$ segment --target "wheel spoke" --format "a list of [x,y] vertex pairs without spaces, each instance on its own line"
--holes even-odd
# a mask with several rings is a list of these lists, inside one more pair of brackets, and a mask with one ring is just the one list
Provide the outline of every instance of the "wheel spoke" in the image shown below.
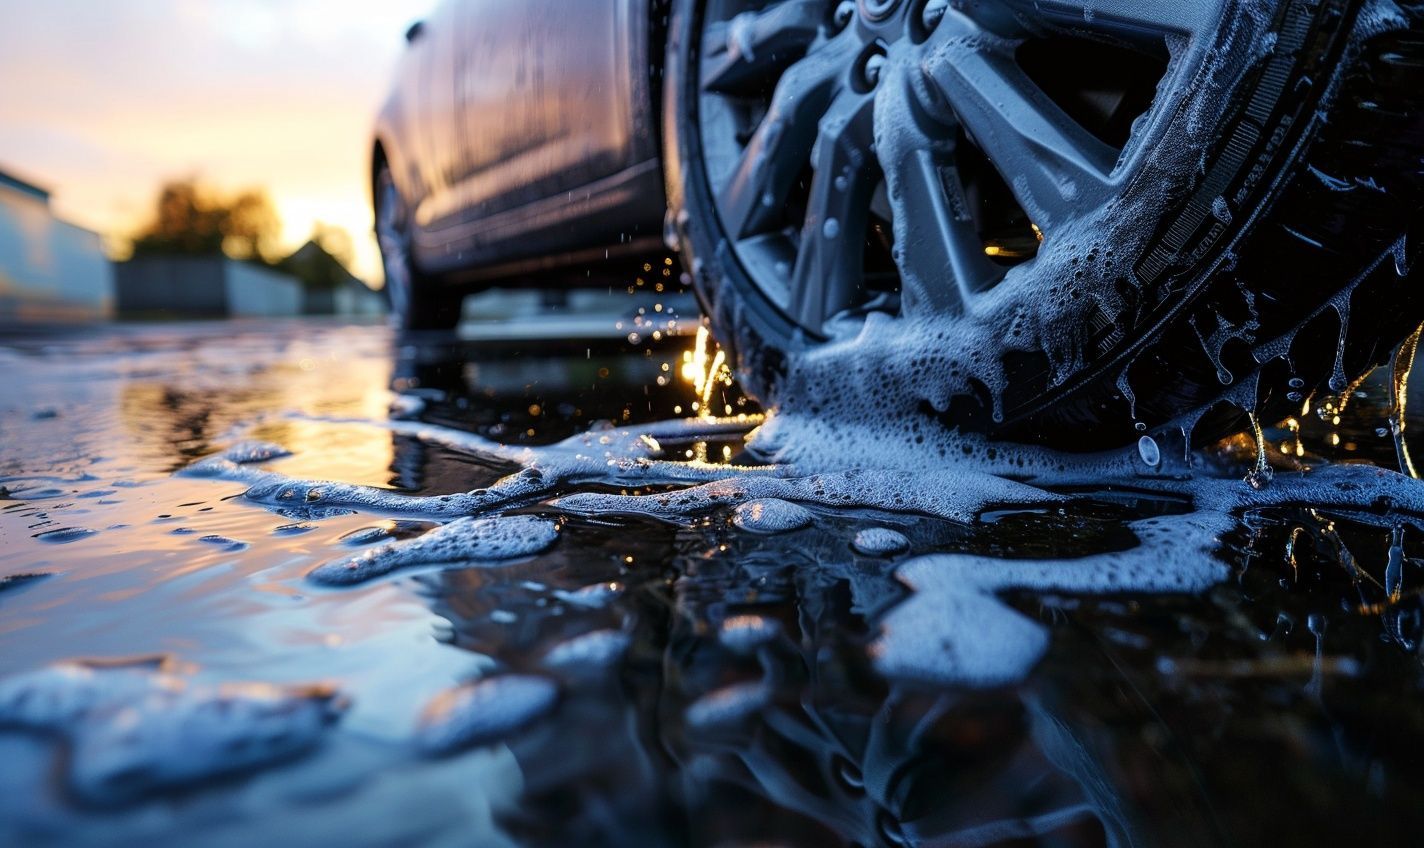
[[864,243],[871,195],[875,187],[876,169],[870,153],[873,136],[872,114],[874,98],[844,88],[836,97],[822,120],[812,159],[814,171],[795,264],[790,285],[792,314],[804,327],[820,328],[829,318],[855,304],[862,288]]
[[744,12],[721,25],[725,49],[708,57],[707,68],[703,74],[703,88],[711,92],[738,94],[772,77],[788,65],[802,57],[816,36],[825,11],[825,0],[791,0],[760,11]]
[[776,221],[795,181],[806,163],[817,134],[817,120],[827,107],[833,93],[836,75],[845,65],[844,49],[830,48],[814,52],[788,68],[777,84],[771,106],[747,145],[719,200],[719,213],[727,230],[738,239],[759,233]]
[[1003,271],[986,258],[957,175],[948,164],[952,160],[953,146],[941,133],[925,131],[926,118],[914,103],[905,64],[897,63],[878,90],[875,116],[877,151],[884,174],[893,215],[895,260],[901,276],[901,307],[907,315],[939,313],[959,309],[972,293],[984,289],[1000,277]]
[[[900,261],[906,311],[913,314],[922,307],[941,312],[948,301],[966,302],[971,295],[987,288],[1002,276],[1004,270],[988,259],[959,187],[959,177],[953,167],[941,165],[928,150],[911,151],[900,170],[906,174],[895,221],[905,220],[906,246]],[[956,200],[951,202],[951,191]]]
[[[1046,234],[1075,215],[1098,205],[1109,195],[1109,176],[1118,153],[1075,123],[1020,70],[1010,55],[989,38],[946,38],[939,41],[923,63],[924,70],[969,136],[976,142],[1002,176],[1032,221]],[[944,26],[937,35],[953,28]]]

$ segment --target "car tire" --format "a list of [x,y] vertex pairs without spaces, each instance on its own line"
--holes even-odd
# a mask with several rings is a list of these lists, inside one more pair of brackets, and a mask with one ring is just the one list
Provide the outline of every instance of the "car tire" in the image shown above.
[[[1239,430],[1248,411],[1273,421],[1350,387],[1357,376],[1384,362],[1424,317],[1417,259],[1424,220],[1424,13],[1418,5],[1383,6],[1350,0],[1224,3],[1212,26],[1164,41],[1171,56],[1151,102],[1132,125],[1113,168],[1136,163],[1101,209],[1039,232],[1037,251],[980,291],[949,270],[983,265],[960,227],[939,243],[923,209],[954,209],[948,180],[969,172],[972,155],[999,174],[1021,211],[1048,193],[1041,172],[1071,169],[1078,130],[1062,130],[1067,152],[1053,148],[1067,108],[1054,99],[1036,139],[1024,126],[983,117],[995,104],[962,92],[981,83],[972,68],[999,67],[1006,29],[1019,38],[1003,73],[1024,75],[1024,44],[1081,40],[1131,52],[1144,48],[1080,8],[1076,19],[1040,14],[1067,2],[1003,3],[1010,13],[987,23],[967,18],[994,5],[860,0],[807,23],[799,0],[768,4],[678,0],[669,18],[663,137],[670,203],[684,260],[717,337],[735,362],[742,387],[771,407],[817,395],[801,365],[837,343],[871,331],[907,348],[905,370],[863,374],[868,385],[893,386],[906,414],[993,436],[1082,450],[1127,444],[1147,432],[1179,431],[1190,444]],[[847,264],[803,259],[802,247],[818,234],[847,229],[825,207],[879,230],[899,279],[872,287],[868,259],[857,282],[829,284]],[[815,109],[786,80],[839,39],[841,69]],[[734,65],[778,53],[761,84]],[[904,123],[938,127],[913,145],[894,139]],[[778,13],[810,45],[801,49],[768,22]],[[816,305],[832,290],[854,293],[835,314]],[[905,36],[891,35],[871,14],[903,15]],[[935,282],[925,269],[939,269],[955,296],[925,295]],[[1128,4],[1127,10],[1186,9],[1194,4]],[[903,198],[930,194],[939,205],[912,207]],[[779,266],[746,246],[753,241],[770,256],[792,257]],[[939,327],[938,346],[910,338]],[[1039,106],[1049,95],[1038,85],[1024,99]],[[902,205],[875,196],[877,178]],[[863,260],[873,240],[868,234],[859,252],[836,254]],[[746,194],[788,211],[754,209]],[[934,168],[906,169],[904,161],[933,159]],[[747,191],[747,185],[779,185],[781,193]],[[813,280],[813,297],[796,292],[798,281]],[[1040,161],[1013,155],[1048,149]],[[770,223],[747,229],[756,213]]]
[[431,331],[452,331],[459,323],[465,293],[435,277],[421,272],[415,263],[411,247],[410,223],[406,204],[387,165],[381,161],[377,167],[374,183],[374,211],[377,239],[381,252],[386,281],[385,288],[393,326],[400,332]]

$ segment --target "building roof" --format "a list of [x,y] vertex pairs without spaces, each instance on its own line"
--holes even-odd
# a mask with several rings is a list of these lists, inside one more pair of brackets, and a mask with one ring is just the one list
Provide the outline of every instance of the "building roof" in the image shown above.
[[347,287],[367,291],[374,291],[367,283],[349,272],[344,266],[314,240],[309,240],[278,263],[280,267],[284,267],[288,269],[299,268],[304,264],[317,263],[327,271],[333,275],[332,282],[338,287]]
[[33,197],[45,203],[49,203],[50,191],[26,180],[20,178],[0,167],[0,187],[8,188]]

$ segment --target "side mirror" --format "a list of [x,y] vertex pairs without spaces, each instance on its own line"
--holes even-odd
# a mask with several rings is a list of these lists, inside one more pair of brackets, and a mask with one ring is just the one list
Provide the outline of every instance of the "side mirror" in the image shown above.
[[405,39],[408,43],[412,43],[416,40],[423,34],[424,24],[424,20],[417,20],[409,26],[405,33]]

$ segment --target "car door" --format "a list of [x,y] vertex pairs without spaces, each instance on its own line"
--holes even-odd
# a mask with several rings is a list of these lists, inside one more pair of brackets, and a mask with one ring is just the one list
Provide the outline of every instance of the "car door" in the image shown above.
[[641,33],[641,17],[633,0],[459,0],[452,63],[456,129],[441,157],[448,157],[443,195],[430,212],[430,227],[436,230],[510,210],[584,186],[629,167],[637,157],[632,137],[633,56],[643,57],[643,48],[633,49],[629,42]]
[[414,170],[412,184],[417,226],[426,226],[435,218],[434,211],[458,182],[460,173],[455,145],[461,133],[458,104],[455,95],[456,47],[460,33],[458,25],[462,11],[460,0],[442,0],[419,25],[418,33],[411,40],[405,61],[409,63],[401,75],[401,99],[411,113],[403,138]]

